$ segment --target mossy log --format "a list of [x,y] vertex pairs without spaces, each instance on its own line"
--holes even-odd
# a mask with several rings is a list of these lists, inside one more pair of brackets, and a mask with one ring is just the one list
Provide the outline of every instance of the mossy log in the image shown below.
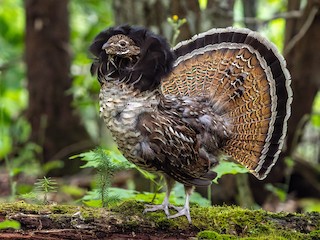
[[191,208],[192,224],[189,224],[186,218],[167,219],[163,212],[159,212],[143,214],[144,203],[132,201],[127,201],[109,209],[67,205],[33,205],[22,202],[10,203],[0,203],[0,222],[7,220],[15,220],[21,223],[20,229],[0,229],[0,239],[32,239],[36,240],[75,239],[198,239],[296,239],[320,239],[320,213],[314,212],[303,214],[281,213],[272,213],[261,210],[251,210],[233,206],[227,206],[201,207],[193,205]]

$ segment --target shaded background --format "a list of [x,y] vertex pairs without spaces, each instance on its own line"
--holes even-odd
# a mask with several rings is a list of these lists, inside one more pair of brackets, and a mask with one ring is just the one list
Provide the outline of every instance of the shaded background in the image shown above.
[[[110,26],[126,23],[145,26],[162,35],[171,41],[174,32],[167,19],[175,15],[188,21],[180,28],[179,41],[189,38],[196,34],[214,27],[225,27],[229,26],[246,27],[260,32],[278,46],[285,57],[293,79],[292,84],[294,99],[292,107],[292,115],[289,121],[287,142],[282,155],[266,180],[259,181],[249,174],[226,175],[220,179],[218,185],[213,183],[210,195],[213,204],[238,204],[242,206],[251,206],[259,205],[269,210],[278,211],[320,210],[320,186],[320,97],[319,93],[320,77],[320,15],[319,11],[320,1],[290,0],[286,1],[224,0],[201,1],[195,0],[142,0],[138,1],[124,0],[68,0],[0,0],[0,167],[0,196],[4,201],[31,190],[35,179],[44,176],[56,176],[63,186],[75,185],[80,192],[76,196],[65,190],[63,197],[56,197],[55,202],[72,201],[82,196],[94,183],[93,172],[87,169],[80,171],[80,160],[69,160],[70,156],[90,150],[99,145],[111,150],[116,148],[98,115],[98,101],[99,83],[89,73],[91,60],[87,49],[96,34]],[[150,184],[137,172],[132,170],[117,174],[113,181],[114,186],[150,191]],[[198,189],[204,196],[208,195],[208,189]]]

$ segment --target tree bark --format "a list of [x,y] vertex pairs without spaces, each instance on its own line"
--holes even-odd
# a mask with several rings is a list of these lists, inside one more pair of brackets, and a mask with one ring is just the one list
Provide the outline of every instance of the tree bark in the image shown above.
[[32,127],[31,140],[42,147],[42,152],[40,157],[43,162],[47,162],[51,160],[65,160],[65,168],[61,172],[69,172],[77,162],[68,160],[69,156],[85,149],[89,148],[93,145],[88,134],[82,125],[80,119],[75,113],[71,106],[72,104],[72,96],[66,92],[71,87],[72,81],[69,70],[71,63],[71,53],[69,43],[69,38],[70,32],[68,14],[68,0],[63,0],[59,1],[53,0],[25,0],[26,18],[26,39],[25,37],[26,49],[25,56],[27,68],[28,87],[29,95],[29,107],[26,113],[28,119]]
[[[245,20],[248,19],[255,19],[257,14],[257,7],[258,1],[254,0],[242,0],[243,8],[243,15]],[[244,21],[246,27],[250,29],[255,31],[259,29],[258,28],[257,22],[251,21]]]
[[[316,1],[308,1],[302,17],[298,19],[292,18],[288,19],[286,23],[285,36],[284,56],[287,62],[287,66],[290,73],[292,81],[291,85],[293,92],[293,101],[291,111],[291,116],[288,122],[287,143],[284,147],[283,151],[280,155],[279,159],[266,179],[261,182],[250,175],[250,183],[256,202],[261,205],[267,200],[266,196],[271,194],[264,186],[265,182],[277,183],[286,182],[286,174],[289,174],[287,170],[288,167],[283,159],[287,156],[293,157],[294,161],[297,161],[292,153],[295,149],[298,142],[294,142],[297,133],[302,131],[302,129],[297,129],[304,117],[311,113],[314,98],[320,86],[320,68],[319,70],[320,55],[315,53],[320,52],[320,34],[319,30],[320,24],[320,15],[319,10],[311,20],[311,10],[320,6]],[[298,186],[305,186],[309,184],[309,179],[300,177],[303,176],[304,168],[300,168],[294,167],[291,176],[300,176],[299,185],[294,185],[298,181],[290,181],[288,188],[288,193],[293,192],[295,196],[298,192],[306,197],[311,197],[318,194],[317,190],[313,195],[305,189],[305,194],[301,193],[304,189]],[[299,10],[301,5],[301,0],[289,0],[287,11]],[[303,26],[309,17],[310,24],[307,28],[303,29]],[[299,36],[298,41],[293,40],[297,36]],[[316,176],[317,174],[310,173],[311,176]],[[292,41],[296,42],[292,45]]]
[[[288,68],[291,74],[292,82],[292,87],[294,96],[292,106],[292,112],[288,124],[287,150],[285,155],[290,155],[296,147],[297,142],[293,142],[297,133],[297,126],[300,126],[303,117],[311,113],[314,98],[320,88],[320,70],[319,66],[320,58],[320,43],[320,13],[319,9],[320,5],[320,1],[308,1],[302,17],[297,20],[291,19],[287,21],[286,36],[284,53],[287,60]],[[288,4],[289,8],[288,10],[295,10],[299,9],[300,1],[294,0],[290,0]]]
[[139,25],[146,27],[161,35],[165,36],[168,40],[172,39],[173,32],[167,21],[167,18],[177,14],[180,19],[185,18],[188,20],[180,29],[180,34],[177,40],[177,42],[191,38],[194,35],[205,31],[215,27],[223,27],[232,26],[233,20],[233,12],[234,0],[219,1],[219,0],[209,1],[205,9],[201,10],[198,0],[186,0],[166,1],[158,0],[154,1],[144,0],[140,1],[120,0],[113,0],[113,6],[115,14],[115,21],[116,25],[124,24]]
[[113,6],[115,18],[115,25],[127,24],[143,26],[153,30],[155,32],[162,35],[165,34],[164,32],[166,20],[168,16],[169,10],[169,2],[160,0],[151,1],[147,0],[134,1],[128,0],[113,0]]

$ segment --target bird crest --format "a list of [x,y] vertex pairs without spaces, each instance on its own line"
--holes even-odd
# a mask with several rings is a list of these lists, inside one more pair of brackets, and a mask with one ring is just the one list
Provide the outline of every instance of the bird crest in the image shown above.
[[[106,80],[107,80],[120,79],[120,81],[130,84],[136,89],[143,91],[147,90],[151,91],[159,87],[161,82],[161,79],[171,72],[174,59],[174,55],[165,39],[144,28],[138,27],[131,27],[127,25],[111,28],[110,28],[97,35],[90,47],[90,51],[95,57],[94,63],[92,64],[91,71],[92,74],[98,74],[98,78],[101,83]],[[104,77],[108,75],[107,79]]]

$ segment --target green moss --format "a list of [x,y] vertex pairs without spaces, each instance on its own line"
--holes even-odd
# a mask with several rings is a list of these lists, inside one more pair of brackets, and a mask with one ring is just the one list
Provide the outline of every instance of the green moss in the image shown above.
[[[121,203],[116,206],[112,206],[110,210],[113,211],[117,212],[123,216],[129,217],[132,216],[139,217],[137,218],[143,219],[147,222],[152,222],[157,228],[158,229],[163,230],[170,229],[183,230],[187,229],[191,226],[185,217],[177,218],[180,220],[178,221],[175,219],[168,219],[166,215],[165,215],[163,211],[149,212],[145,214],[143,214],[144,208],[145,210],[145,204],[147,204],[143,202],[139,202],[132,200],[128,200]],[[173,214],[176,212],[174,210],[170,210],[171,214]]]
[[[125,216],[134,216],[145,219],[148,221],[154,222],[158,229],[171,229],[185,230],[191,227],[200,231],[206,231],[201,234],[212,234],[218,239],[230,239],[231,236],[234,236],[253,239],[311,239],[308,234],[291,230],[286,228],[283,223],[287,217],[293,218],[295,217],[300,218],[299,214],[276,213],[278,214],[271,213],[261,210],[253,210],[245,209],[235,206],[209,207],[191,206],[192,225],[190,225],[185,217],[181,217],[176,219],[167,219],[166,215],[161,211],[153,212],[142,214],[144,207],[144,203],[133,201],[126,201],[111,209]],[[219,234],[219,238],[213,234]]]
[[84,220],[93,219],[97,219],[101,217],[104,213],[105,212],[104,209],[100,209],[87,207],[82,207],[79,209],[78,207],[78,211],[80,211],[81,215]]
[[[240,239],[247,240],[289,240],[289,239],[279,236],[271,235],[267,235],[269,236],[252,237],[246,237]],[[290,239],[294,239],[296,238],[292,238]]]
[[[55,206],[51,206],[50,209],[53,214],[70,214],[70,206],[68,205],[53,205]],[[71,208],[72,210],[74,209],[72,208]]]
[[212,231],[207,230],[205,231],[199,232],[197,235],[198,239],[210,239],[223,240],[236,239],[236,237],[231,235],[222,234],[216,233],[218,232]]
[[142,215],[142,213],[144,209],[144,205],[145,203],[135,201],[131,200],[127,200],[129,201],[124,201],[119,204],[115,205],[110,208],[110,210],[116,212],[126,215],[130,216],[131,215],[138,215],[138,216]]
[[[287,240],[287,238],[275,235],[267,235],[255,237],[242,237],[225,234],[220,234],[214,231],[204,230],[206,231],[202,231],[197,234],[198,239],[202,239],[213,240],[211,239],[218,240],[233,240],[237,239],[248,240]],[[288,240],[291,239],[297,239],[293,236],[292,238],[288,238]]]
[[[194,235],[199,232],[198,239],[238,239],[263,240],[276,239],[280,240],[289,239],[295,239],[312,240],[319,239],[320,231],[320,213],[313,212],[305,214],[272,213],[261,210],[251,210],[233,206],[221,206],[209,207],[191,206],[191,212],[192,224],[190,225],[185,217],[181,217],[174,219],[168,219],[163,211],[143,213],[145,203],[131,200],[132,201],[126,201],[114,206],[108,211],[102,208],[96,208],[68,205],[34,205],[23,202],[7,203],[0,203],[0,212],[8,214],[13,212],[30,213],[44,213],[49,215],[52,220],[57,221],[62,217],[71,216],[73,217],[75,213],[79,213],[80,219],[85,221],[95,219],[112,215],[112,218],[119,219],[123,225],[123,229],[135,231],[139,229],[139,225],[142,224],[153,226],[162,231],[181,232],[185,231],[194,233]],[[170,212],[175,213],[174,209]]]
[[23,201],[17,201],[19,202],[7,203],[0,203],[0,212],[3,213],[17,212],[28,213],[37,213],[40,211],[42,211],[44,206],[42,205],[35,205],[26,203]]
[[22,201],[17,202],[9,203],[0,203],[0,213],[10,214],[11,213],[18,212],[28,214],[34,214],[45,213],[50,215],[50,218],[54,220],[59,218],[62,215],[72,215],[80,211],[81,217],[86,220],[88,218],[99,218],[101,215],[101,209],[92,208],[72,205],[45,205],[29,204]]
[[316,230],[311,232],[310,231],[310,236],[312,240],[315,240],[320,239],[320,230]]
[[204,239],[205,234],[212,234],[215,238],[206,237],[209,239],[231,239],[232,236],[241,237],[244,239],[267,239],[265,240],[274,239],[301,239],[305,240],[312,239],[308,233],[302,230],[301,232],[290,229],[285,224],[288,219],[294,219],[296,222],[296,226],[300,224],[298,219],[302,219],[301,226],[306,223],[302,221],[305,221],[313,222],[316,229],[320,227],[320,215],[310,215],[311,218],[308,221],[308,214],[271,213],[263,210],[255,210],[245,209],[235,206],[222,206],[208,207],[192,206],[191,209],[192,225],[190,225],[185,217],[181,217],[176,219],[167,219],[166,215],[161,211],[153,212],[142,214],[144,207],[144,203],[133,201],[125,201],[111,210],[127,216],[137,216],[153,222],[154,222],[158,229],[175,229],[184,230],[192,228],[202,231],[200,236]]
[[305,225],[306,221],[314,223],[315,229],[319,228],[320,224],[320,219],[318,214],[312,215],[312,218],[308,219],[308,215],[295,214],[281,213],[271,213],[261,210],[251,210],[233,206],[224,206],[220,207],[192,207],[191,214],[194,226],[201,230],[207,230],[214,231],[220,234],[227,234],[235,236],[250,237],[254,239],[311,239],[308,233],[303,230],[300,232],[293,230],[287,227],[286,222],[290,217],[290,220],[296,220],[296,226],[300,225],[298,219],[301,219],[301,226]]

